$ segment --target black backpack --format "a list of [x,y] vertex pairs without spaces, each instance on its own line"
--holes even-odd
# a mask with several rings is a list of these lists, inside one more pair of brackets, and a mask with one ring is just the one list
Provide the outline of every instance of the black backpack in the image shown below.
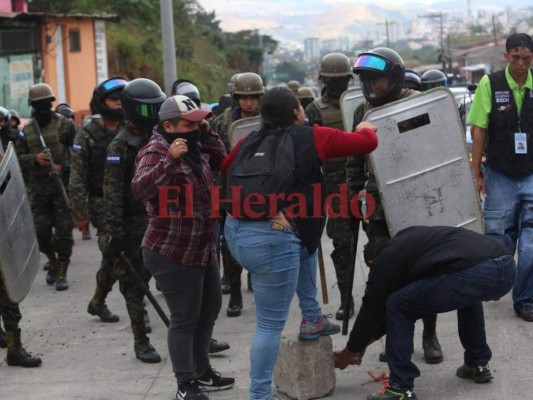
[[[277,213],[285,208],[286,201],[284,201],[287,195],[295,190],[296,180],[293,139],[286,129],[262,129],[251,133],[244,139],[228,172],[227,198],[232,198],[231,212],[234,217],[244,219],[268,219],[274,217]],[[278,194],[282,194],[276,200],[273,196]]]

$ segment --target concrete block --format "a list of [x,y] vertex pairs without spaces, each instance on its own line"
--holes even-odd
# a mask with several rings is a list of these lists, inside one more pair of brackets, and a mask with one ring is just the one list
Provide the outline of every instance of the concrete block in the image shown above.
[[306,400],[322,398],[333,392],[336,381],[331,338],[327,335],[315,340],[302,341],[297,339],[282,337],[279,355],[274,373],[274,385],[290,398],[298,400]]

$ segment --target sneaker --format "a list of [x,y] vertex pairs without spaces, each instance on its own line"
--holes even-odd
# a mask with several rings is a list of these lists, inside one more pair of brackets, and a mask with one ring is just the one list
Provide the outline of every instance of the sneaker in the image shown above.
[[396,388],[388,385],[384,386],[374,394],[367,397],[367,400],[417,400],[416,395],[412,389],[408,389]]
[[340,326],[329,322],[328,318],[324,315],[316,322],[306,320],[302,320],[300,327],[299,338],[301,340],[310,340],[317,339],[322,336],[327,336],[339,333],[340,331]]
[[490,382],[493,378],[489,368],[489,364],[474,367],[470,367],[465,364],[458,368],[456,372],[456,376],[465,379],[470,379],[477,383],[485,383]]
[[222,375],[211,367],[200,377],[197,377],[196,380],[200,388],[206,391],[217,391],[224,390],[232,388],[235,382],[235,378],[222,377]]
[[198,384],[197,380],[192,380],[192,381],[180,384],[178,384],[178,389],[176,395],[175,400],[208,400],[208,398]]

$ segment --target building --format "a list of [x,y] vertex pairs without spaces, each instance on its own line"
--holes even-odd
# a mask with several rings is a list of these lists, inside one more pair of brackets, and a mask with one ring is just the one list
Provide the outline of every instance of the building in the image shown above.
[[56,105],[62,102],[68,102],[76,111],[77,122],[90,113],[89,104],[95,85],[108,77],[105,26],[106,21],[118,22],[118,17],[114,15],[27,13],[27,0],[0,0],[0,77],[4,90],[0,91],[0,104],[6,108],[17,110],[24,119],[30,117],[31,110],[27,102],[28,89],[31,85],[42,82],[50,84],[56,96]]
[[304,55],[305,61],[310,62],[318,60],[320,57],[320,50],[319,39],[317,38],[306,38],[304,41]]

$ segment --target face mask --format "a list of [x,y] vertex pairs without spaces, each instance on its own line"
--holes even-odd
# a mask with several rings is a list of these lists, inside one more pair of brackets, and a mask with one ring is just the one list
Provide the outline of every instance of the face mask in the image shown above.
[[184,133],[171,133],[169,134],[172,138],[174,140],[178,138],[186,139],[187,141],[188,152],[198,153],[199,151],[198,143],[200,139],[200,130],[198,129],[196,130]]
[[329,97],[337,99],[341,97],[342,93],[347,90],[348,84],[350,78],[348,77],[345,79],[336,79],[332,80],[326,84],[326,87],[327,93]]

